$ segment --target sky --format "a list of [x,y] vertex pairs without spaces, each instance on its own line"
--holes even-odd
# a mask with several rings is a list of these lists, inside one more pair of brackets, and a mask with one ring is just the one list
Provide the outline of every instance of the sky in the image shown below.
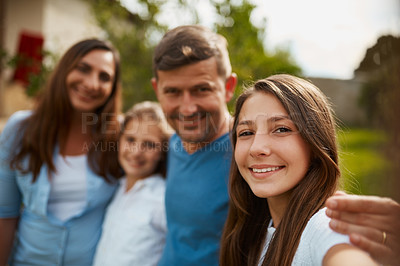
[[[249,0],[256,5],[251,17],[252,22],[257,25],[266,19],[266,38],[264,42],[267,50],[272,51],[277,47],[283,47],[289,50],[294,60],[302,69],[304,74],[309,77],[320,77],[342,79],[351,79],[354,71],[362,60],[367,49],[375,44],[379,36],[390,34],[400,37],[400,0],[278,0]],[[180,25],[193,23],[193,18],[190,10],[178,10],[176,0],[169,0],[164,3],[164,12],[159,16],[158,21],[172,28]],[[216,19],[208,2],[203,0],[190,0],[196,10],[200,10],[200,23],[211,28]],[[120,0],[126,7],[135,13],[141,10],[134,0]]]

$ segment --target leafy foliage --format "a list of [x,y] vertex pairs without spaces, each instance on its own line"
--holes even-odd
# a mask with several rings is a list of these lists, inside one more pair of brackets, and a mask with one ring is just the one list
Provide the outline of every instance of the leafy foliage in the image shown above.
[[[46,50],[43,50],[42,52],[44,60],[40,64],[39,73],[29,73],[28,79],[28,83],[26,85],[26,92],[29,97],[35,97],[38,93],[44,86],[52,70],[55,63],[58,59],[56,54]],[[14,69],[21,63],[19,62],[24,62],[25,65],[30,63],[31,58],[23,58],[18,55],[11,56],[4,50],[0,50],[0,63],[2,67],[9,67]]]
[[[166,32],[167,27],[159,24],[156,20],[164,1],[137,0],[138,4],[147,12],[130,13],[115,0],[86,0],[93,6],[93,10],[100,27],[104,29],[108,38],[120,50],[122,61],[122,77],[124,92],[124,109],[129,108],[132,104],[145,100],[154,100],[155,96],[150,83],[152,75],[152,52],[157,40],[153,37],[160,37]],[[239,84],[249,80],[263,78],[275,73],[284,73],[301,74],[300,68],[290,60],[289,51],[279,50],[274,54],[267,53],[264,48],[262,39],[265,32],[265,27],[257,28],[250,22],[250,16],[254,6],[246,0],[239,4],[233,5],[230,0],[216,1],[209,2],[215,7],[220,18],[215,26],[217,31],[228,39],[229,49],[233,70],[239,75]],[[182,9],[188,11],[193,17],[194,24],[199,22],[198,10],[189,7],[193,3],[188,0],[179,0],[178,3]],[[236,93],[240,93],[240,88]],[[173,16],[178,14],[169,14]]]
[[105,31],[107,39],[111,41],[119,51],[121,56],[121,75],[123,90],[123,109],[127,111],[134,103],[146,100],[155,100],[155,96],[151,86],[150,80],[152,76],[152,46],[150,42],[152,34],[165,31],[165,27],[158,24],[155,18],[159,11],[159,5],[157,1],[150,1],[138,0],[138,2],[146,12],[141,12],[142,15],[132,13],[125,9],[118,1],[108,0],[86,0],[92,5],[93,11],[100,27]]
[[[300,75],[302,70],[291,60],[289,52],[282,49],[275,51],[275,53],[270,53],[266,51],[263,44],[263,40],[266,31],[265,26],[256,27],[251,23],[250,18],[252,11],[256,7],[246,0],[242,1],[241,5],[232,4],[233,1],[228,0],[221,3],[218,1],[213,1],[218,13],[222,18],[220,23],[217,26],[217,32],[226,37],[229,45],[229,49],[233,70],[239,76],[239,85],[246,84],[259,79],[265,78],[273,74],[284,73]],[[236,91],[235,96],[241,93],[240,87]]]

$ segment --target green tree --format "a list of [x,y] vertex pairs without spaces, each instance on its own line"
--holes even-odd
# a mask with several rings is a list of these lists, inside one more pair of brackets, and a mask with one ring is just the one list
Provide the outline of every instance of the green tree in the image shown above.
[[228,0],[221,3],[218,1],[213,1],[218,13],[222,18],[217,26],[217,31],[227,39],[229,44],[229,50],[234,72],[238,74],[239,80],[239,87],[236,91],[235,96],[241,93],[240,85],[259,79],[265,78],[271,74],[285,73],[297,75],[301,75],[301,69],[292,60],[289,52],[283,49],[278,49],[274,52],[267,52],[264,46],[263,42],[266,32],[265,22],[262,26],[256,27],[251,23],[250,18],[252,12],[255,6],[246,0],[243,0],[239,6],[232,3],[233,1]]
[[[100,25],[105,31],[108,37],[120,51],[122,60],[122,76],[124,92],[124,110],[134,103],[144,100],[156,99],[150,83],[152,75],[152,50],[158,41],[157,37],[161,37],[167,28],[156,21],[165,1],[137,0],[138,4],[142,6],[141,10],[146,10],[145,15],[130,12],[120,5],[120,1],[112,0],[85,0],[92,4],[94,13]],[[233,69],[239,76],[239,87],[235,94],[240,93],[240,85],[244,82],[266,77],[271,74],[282,73],[301,74],[300,68],[291,60],[289,52],[284,50],[278,50],[273,53],[265,51],[263,44],[263,39],[265,35],[265,26],[255,27],[250,20],[250,15],[255,7],[246,0],[234,4],[229,0],[222,1],[210,0],[218,15],[218,19],[213,28],[227,38]],[[192,16],[193,23],[200,23],[199,11],[192,7],[197,0],[177,0],[176,4],[180,6],[179,10],[186,12]],[[180,14],[169,14],[174,17]]]
[[[28,73],[28,83],[23,85],[26,86],[26,94],[30,97],[35,97],[44,86],[55,64],[59,59],[57,55],[47,50],[42,50],[42,54],[43,58],[40,63],[39,72],[35,73]],[[8,52],[3,49],[0,49],[0,65],[2,69],[6,68],[10,68],[15,69],[20,65],[24,65],[26,66],[33,63],[32,58],[22,56],[18,55],[11,56]]]
[[155,18],[159,11],[159,3],[156,1],[151,1],[137,0],[138,4],[143,8],[141,14],[135,14],[120,5],[119,1],[111,0],[86,0],[92,5],[93,13],[97,20],[99,25],[105,32],[108,38],[115,46],[119,50],[121,57],[121,75],[123,90],[123,109],[127,110],[135,103],[145,100],[155,100],[155,96],[151,86],[150,80],[152,76],[152,56],[153,46],[151,42],[152,36],[165,31],[167,27],[159,25]]

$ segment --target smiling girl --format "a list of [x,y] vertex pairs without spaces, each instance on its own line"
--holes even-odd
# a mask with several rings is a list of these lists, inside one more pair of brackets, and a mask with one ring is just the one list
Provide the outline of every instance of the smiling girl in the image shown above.
[[302,79],[287,75],[276,75],[257,82],[240,96],[237,101],[232,134],[234,153],[230,177],[230,193],[231,199],[229,212],[222,239],[220,261],[222,265],[349,265],[376,265],[368,254],[349,244],[349,237],[334,232],[328,227],[329,219],[325,214],[324,206],[326,199],[335,192],[340,174],[339,170],[334,117],[329,104],[326,98],[317,87]]
[[120,136],[118,154],[118,160],[124,171],[125,175],[120,181],[120,186],[107,210],[103,226],[103,232],[95,256],[94,265],[98,266],[115,265],[125,266],[136,265],[146,266],[157,265],[159,259],[164,248],[166,229],[166,223],[164,202],[165,186],[166,158],[169,137],[171,132],[164,117],[162,110],[158,103],[146,101],[135,105],[126,115]]

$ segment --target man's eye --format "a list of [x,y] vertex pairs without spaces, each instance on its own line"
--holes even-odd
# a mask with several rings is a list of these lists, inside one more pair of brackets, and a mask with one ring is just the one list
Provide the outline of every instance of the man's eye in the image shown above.
[[200,92],[207,92],[211,90],[210,88],[206,87],[203,87],[196,89]]

